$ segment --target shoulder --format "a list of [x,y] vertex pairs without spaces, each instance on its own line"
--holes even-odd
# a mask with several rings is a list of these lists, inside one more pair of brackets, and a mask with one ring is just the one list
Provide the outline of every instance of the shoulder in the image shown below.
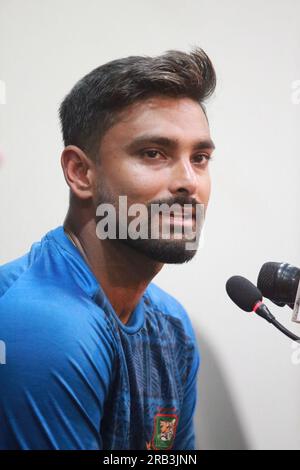
[[[113,335],[108,327],[104,312],[86,298],[80,298],[80,292],[77,300],[73,294],[61,289],[50,290],[50,285],[48,295],[40,290],[30,297],[24,298],[19,295],[14,298],[10,296],[3,306],[0,302],[1,322],[1,338],[6,346],[6,367],[5,371],[8,379],[18,380],[23,387],[31,387],[38,377],[38,386],[45,389],[55,384],[55,379],[71,384],[78,384],[78,388],[82,386],[82,380],[92,383],[95,388],[100,389],[102,385],[107,392],[116,358],[116,347]],[[43,290],[48,286],[43,285]]]
[[14,337],[21,341],[25,341],[33,347],[27,350],[34,352],[35,345],[43,344],[58,352],[68,350],[79,351],[82,345],[91,350],[104,346],[108,348],[113,348],[113,338],[106,317],[105,312],[86,295],[79,290],[72,290],[46,280],[42,283],[30,283],[30,287],[26,287],[27,281],[26,276],[21,283],[0,301],[2,336],[12,339]]
[[97,363],[97,357],[101,356],[107,358],[108,364],[113,360],[115,348],[115,342],[104,311],[81,289],[74,283],[67,282],[68,274],[66,269],[64,279],[61,272],[57,272],[57,266],[46,252],[42,260],[37,251],[34,256],[32,251],[22,257],[0,267],[0,301],[1,323],[1,339],[6,343],[9,356],[18,363],[22,361],[43,363],[49,366],[71,357],[76,358],[93,356],[93,362]]
[[19,279],[32,265],[39,256],[41,252],[42,247],[40,241],[32,244],[30,251],[19,257],[0,266],[0,299]]

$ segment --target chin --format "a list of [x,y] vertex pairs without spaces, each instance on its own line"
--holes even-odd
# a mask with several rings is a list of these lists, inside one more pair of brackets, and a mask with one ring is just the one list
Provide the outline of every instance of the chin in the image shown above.
[[186,263],[193,259],[197,252],[197,249],[191,250],[186,250],[186,241],[182,241],[175,240],[171,241],[167,240],[151,239],[138,239],[134,240],[130,239],[119,240],[132,248],[136,251],[143,254],[149,258],[158,262],[170,264],[179,264]]

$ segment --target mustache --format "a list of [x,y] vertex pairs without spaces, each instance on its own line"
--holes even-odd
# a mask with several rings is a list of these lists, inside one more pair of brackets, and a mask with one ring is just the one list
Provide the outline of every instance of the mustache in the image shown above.
[[[185,206],[187,206],[195,212],[198,204],[204,204],[198,201],[193,197],[190,197],[186,195],[179,195],[169,198],[162,198],[149,201],[130,201],[129,206],[136,203],[141,204],[145,206],[149,215],[150,215],[152,205],[160,206],[163,205],[170,207],[174,205],[178,205],[184,209]],[[99,188],[98,191],[98,195],[96,204],[97,208],[100,204],[112,204],[118,211],[119,205],[118,197],[109,192]],[[125,193],[123,196],[127,196]]]

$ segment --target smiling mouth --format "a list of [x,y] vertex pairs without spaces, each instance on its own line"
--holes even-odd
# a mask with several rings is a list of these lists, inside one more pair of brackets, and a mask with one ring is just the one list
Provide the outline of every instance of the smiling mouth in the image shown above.
[[168,217],[171,223],[182,223],[182,224],[195,222],[196,220],[196,216],[190,213],[191,214],[168,214],[163,217]]

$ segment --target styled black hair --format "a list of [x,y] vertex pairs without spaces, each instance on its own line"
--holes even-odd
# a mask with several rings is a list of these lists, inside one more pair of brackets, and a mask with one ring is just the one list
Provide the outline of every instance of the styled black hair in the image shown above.
[[164,95],[168,97],[188,97],[198,102],[205,113],[204,101],[214,92],[216,84],[216,76],[214,68],[209,58],[201,48],[194,48],[190,53],[174,50],[168,51],[161,55],[153,57],[145,56],[131,56],[111,61],[96,68],[79,80],[63,100],[59,109],[59,114],[64,142],[65,146],[73,144],[82,149],[90,158],[96,159],[100,144],[101,138],[108,129],[117,121],[118,113],[135,102],[159,95]]

